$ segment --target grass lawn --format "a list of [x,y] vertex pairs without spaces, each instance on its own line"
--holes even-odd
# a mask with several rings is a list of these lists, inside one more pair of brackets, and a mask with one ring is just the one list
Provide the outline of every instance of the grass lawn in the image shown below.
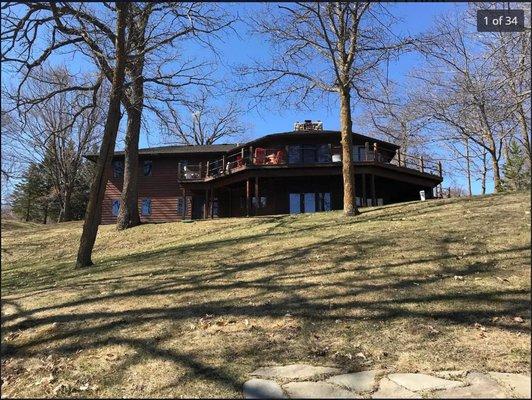
[[146,225],[118,233],[112,225],[100,228],[94,255],[95,267],[79,270],[72,268],[82,227],[80,222],[43,226],[6,220],[2,222],[2,396],[159,397],[241,397],[241,386],[252,370],[267,364],[300,362],[324,365],[338,365],[348,371],[382,368],[392,371],[423,372],[452,369],[530,373],[530,196],[527,192],[483,197],[439,200],[366,208],[359,217],[344,219],[340,212]]

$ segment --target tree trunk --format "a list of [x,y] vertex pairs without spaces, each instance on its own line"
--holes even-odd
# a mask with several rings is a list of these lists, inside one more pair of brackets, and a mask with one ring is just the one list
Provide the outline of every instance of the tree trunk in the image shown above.
[[43,223],[45,225],[47,224],[48,212],[48,205],[47,201],[44,208],[44,212]]
[[91,257],[101,217],[101,208],[108,178],[107,173],[110,168],[120,120],[120,108],[123,89],[126,62],[125,35],[125,30],[129,7],[128,2],[116,2],[117,11],[116,60],[107,116],[95,174],[91,187],[77,258],[76,267],[84,267],[92,265]]
[[71,203],[72,191],[73,191],[72,187],[68,186],[66,188],[65,186],[65,191],[59,216],[58,222],[64,222],[71,221],[72,219],[72,208]]
[[483,160],[483,167],[481,181],[482,191],[482,195],[485,195],[486,193],[486,185],[488,168],[487,159],[487,154],[484,150],[482,158]]
[[470,155],[469,142],[468,138],[465,139],[466,151],[467,173],[468,189],[468,191],[469,197],[472,197],[472,191],[471,172],[471,166]]
[[29,195],[28,197],[26,211],[25,221],[28,222],[29,222],[30,213],[31,205],[31,199]]
[[522,105],[520,105],[518,111],[518,119],[520,127],[522,137],[525,149],[525,153],[527,156],[527,166],[530,170],[532,163],[532,149],[530,140],[529,135],[530,133],[526,119],[525,113],[523,109]]
[[138,148],[141,123],[141,110],[137,107],[132,107],[127,110],[128,121],[125,142],[126,143],[125,152],[123,187],[121,198],[121,202],[119,214],[117,220],[117,229],[121,230],[136,226],[140,224],[140,219],[138,207]]
[[342,153],[342,169],[343,179],[344,197],[343,201],[344,205],[344,216],[353,216],[359,214],[355,201],[355,193],[354,166],[352,160],[352,129],[351,106],[349,89],[344,87],[340,91],[341,108],[340,112]]

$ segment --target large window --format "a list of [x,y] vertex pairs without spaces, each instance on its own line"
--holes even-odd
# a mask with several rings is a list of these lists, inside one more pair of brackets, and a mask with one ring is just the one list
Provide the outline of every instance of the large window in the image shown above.
[[316,194],[314,193],[304,193],[303,199],[304,201],[304,212],[307,213],[312,213],[316,211]]
[[331,161],[331,148],[329,144],[322,144],[317,147],[317,162],[322,163],[332,162]]
[[329,211],[332,209],[331,206],[331,193],[327,192],[323,193],[317,193],[317,211]]
[[118,178],[122,176],[123,174],[123,162],[120,160],[115,160],[112,162],[113,172],[113,176],[114,178]]
[[300,164],[302,161],[301,150],[301,146],[299,145],[291,145],[293,146],[288,146],[288,163],[291,164]]
[[146,199],[142,199],[141,212],[141,214],[146,216],[151,215],[152,210],[151,207],[151,199],[149,198],[144,198]]
[[301,197],[300,193],[290,193],[289,196],[289,200],[290,214],[296,214],[301,213]]
[[152,170],[153,162],[150,160],[145,160],[143,164],[143,172],[144,176],[151,176],[152,174]]
[[302,146],[302,159],[304,164],[311,164],[316,162],[316,146],[312,145],[306,145]]

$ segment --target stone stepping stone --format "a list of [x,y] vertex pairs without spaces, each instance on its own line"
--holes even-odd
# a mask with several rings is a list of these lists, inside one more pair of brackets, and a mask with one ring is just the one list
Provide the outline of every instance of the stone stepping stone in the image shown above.
[[330,383],[324,382],[293,382],[283,385],[283,388],[289,396],[291,398],[344,398],[351,399],[362,398],[361,396]]
[[332,376],[325,381],[331,383],[342,386],[350,390],[357,392],[368,392],[373,390],[376,384],[376,376],[381,371],[375,370],[371,370],[354,373]]
[[467,375],[465,379],[469,386],[454,388],[433,392],[432,396],[436,398],[505,398],[509,397],[500,387],[495,380],[484,374],[471,372]]
[[274,381],[270,380],[260,379],[252,379],[245,382],[243,386],[243,394],[245,399],[282,399],[286,398],[282,389],[279,384]]
[[402,386],[411,391],[422,391],[448,389],[464,386],[463,382],[444,379],[425,374],[417,373],[397,373],[388,375],[388,378],[395,383]]
[[279,366],[263,367],[258,369],[251,373],[251,375],[266,378],[275,378],[285,380],[305,380],[312,379],[319,376],[324,375],[338,374],[341,371],[337,368],[319,366],[315,366],[304,364],[293,364],[291,365]]
[[373,392],[372,398],[380,399],[381,398],[414,398],[418,399],[422,398],[420,395],[405,388],[401,386],[387,378],[380,379],[380,381],[378,390],[374,394]]
[[510,389],[516,397],[521,398],[526,398],[530,399],[532,395],[531,392],[531,378],[528,376],[520,374],[492,372],[488,375],[504,386]]

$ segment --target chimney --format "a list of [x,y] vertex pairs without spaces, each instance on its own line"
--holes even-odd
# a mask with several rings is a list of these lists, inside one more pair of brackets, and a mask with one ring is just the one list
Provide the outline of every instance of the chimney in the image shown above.
[[299,122],[299,121],[294,124],[294,131],[302,131],[309,132],[322,131],[323,129],[323,125],[321,121],[319,120],[315,121],[309,120],[304,120],[304,122]]

